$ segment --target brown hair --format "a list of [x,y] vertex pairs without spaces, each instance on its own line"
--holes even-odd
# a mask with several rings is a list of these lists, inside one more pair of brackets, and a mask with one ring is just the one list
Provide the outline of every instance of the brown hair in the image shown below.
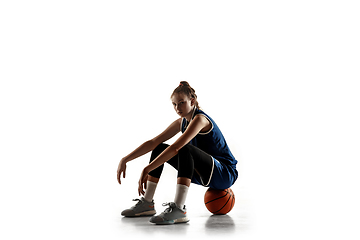
[[190,99],[194,97],[195,103],[196,108],[200,109],[197,99],[197,95],[195,94],[195,90],[191,87],[187,81],[181,81],[178,87],[176,88],[175,89],[172,94],[171,97],[176,93],[182,93],[189,97]]

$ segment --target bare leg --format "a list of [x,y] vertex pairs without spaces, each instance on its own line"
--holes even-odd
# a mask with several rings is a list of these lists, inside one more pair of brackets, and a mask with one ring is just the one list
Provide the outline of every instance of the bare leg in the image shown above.
[[190,187],[191,179],[184,177],[178,177],[177,180],[177,184],[187,185],[185,186],[189,187],[189,185]]
[[155,182],[153,183],[158,183],[159,182],[159,178],[158,178],[148,175],[148,181]]

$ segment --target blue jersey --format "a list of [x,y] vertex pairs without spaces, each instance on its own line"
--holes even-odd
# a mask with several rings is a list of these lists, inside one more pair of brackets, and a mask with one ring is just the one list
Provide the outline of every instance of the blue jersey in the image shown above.
[[[237,161],[231,152],[228,146],[222,133],[216,123],[205,113],[203,111],[196,108],[192,117],[192,119],[197,115],[204,115],[210,122],[212,126],[208,132],[204,133],[200,133],[193,138],[189,143],[195,146],[202,150],[224,164],[236,169]],[[189,123],[184,117],[182,120],[181,129],[182,133],[184,133]]]

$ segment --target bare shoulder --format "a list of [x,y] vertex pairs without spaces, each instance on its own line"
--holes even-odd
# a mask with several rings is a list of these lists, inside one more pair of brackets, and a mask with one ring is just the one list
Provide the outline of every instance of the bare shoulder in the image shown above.
[[182,122],[182,118],[179,118],[175,120],[169,127],[170,128],[180,129]]
[[210,123],[209,120],[204,116],[206,115],[200,114],[199,114],[195,116],[194,119],[195,120],[199,121],[203,123],[208,123],[206,122]]
[[194,120],[198,121],[204,126],[201,130],[200,132],[202,133],[204,132],[208,132],[212,127],[212,125],[208,118],[205,115],[199,114],[194,117]]
[[175,125],[180,128],[182,123],[182,118],[179,118],[173,122],[173,125]]

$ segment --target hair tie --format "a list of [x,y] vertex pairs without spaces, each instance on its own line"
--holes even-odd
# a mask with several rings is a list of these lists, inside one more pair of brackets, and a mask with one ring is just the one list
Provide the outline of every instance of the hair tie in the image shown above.
[[180,86],[184,86],[181,82],[179,85]]

